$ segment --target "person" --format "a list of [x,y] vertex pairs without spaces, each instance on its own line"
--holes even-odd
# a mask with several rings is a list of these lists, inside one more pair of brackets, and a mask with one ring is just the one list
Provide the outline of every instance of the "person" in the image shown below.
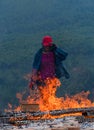
[[35,55],[33,63],[32,68],[31,80],[29,86],[30,88],[34,89],[33,87],[35,83],[38,85],[42,85],[44,84],[43,80],[44,82],[47,78],[51,78],[55,77],[60,79],[61,77],[65,77],[67,80],[70,76],[69,73],[68,73],[63,64],[63,61],[67,58],[68,54],[67,52],[66,52],[62,49],[56,46],[57,45],[53,43],[53,41],[52,37],[47,35],[48,36],[44,36],[42,40],[42,46]]

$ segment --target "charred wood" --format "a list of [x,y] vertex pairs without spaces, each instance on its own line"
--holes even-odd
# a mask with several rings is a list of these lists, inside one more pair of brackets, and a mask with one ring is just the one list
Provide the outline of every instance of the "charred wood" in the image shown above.
[[[58,116],[59,118],[59,115],[68,114],[81,112],[82,114],[82,116],[78,118],[79,123],[80,122],[84,122],[82,121],[88,120],[90,123],[90,121],[94,121],[94,116],[93,116],[92,120],[90,117],[89,119],[90,115],[90,112],[92,116],[92,112],[94,114],[94,107],[90,107],[88,108],[78,108],[68,109],[56,110],[48,111],[40,112],[42,111],[34,112],[21,112],[23,111],[16,112],[12,112],[0,113],[0,123],[4,123],[2,124],[8,123],[13,124],[19,126],[23,124],[27,124],[31,122],[31,121],[40,120],[41,120],[44,115],[50,114],[52,116]],[[89,113],[89,115],[87,119],[86,118],[87,114],[88,115]]]

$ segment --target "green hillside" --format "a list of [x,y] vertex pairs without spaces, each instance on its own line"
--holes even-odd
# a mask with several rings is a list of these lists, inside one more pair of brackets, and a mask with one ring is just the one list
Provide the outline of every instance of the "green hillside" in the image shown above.
[[91,92],[90,97],[94,101],[94,84],[93,80],[94,74],[94,35],[94,9],[93,4],[94,6],[94,0],[77,0],[79,1],[71,0],[41,0],[42,1],[36,0],[15,0],[17,1],[11,0],[1,0],[0,3],[0,107],[1,109],[6,107],[8,103],[12,103],[14,105],[18,103],[18,101],[16,98],[16,93],[23,91],[28,87],[28,81],[24,80],[24,76],[31,72],[33,58],[35,53],[41,46],[41,40],[44,35],[52,35],[55,44],[65,50],[70,54],[64,64],[70,74],[70,79],[66,80],[65,78],[61,79],[62,83],[62,87],[59,88],[56,95],[61,96],[67,94],[71,95],[80,92],[84,90],[85,91],[89,90]]

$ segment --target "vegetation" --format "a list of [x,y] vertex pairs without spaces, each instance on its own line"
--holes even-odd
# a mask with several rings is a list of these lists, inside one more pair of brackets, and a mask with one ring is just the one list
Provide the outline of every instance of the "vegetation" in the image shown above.
[[15,0],[17,1],[9,0],[1,0],[0,3],[0,61],[0,110],[6,107],[8,103],[15,105],[17,105],[18,101],[16,97],[16,93],[23,91],[28,87],[28,81],[24,79],[24,76],[31,72],[33,58],[35,53],[41,46],[41,40],[44,35],[50,35],[53,37],[54,41],[58,46],[67,51],[69,55],[67,59],[64,63],[71,76],[69,80],[61,79],[63,85],[58,89],[57,94],[59,96],[63,96],[66,94],[72,95],[73,94],[78,93],[84,90],[85,91],[89,90],[91,92],[90,97],[94,101],[94,84],[93,80],[94,74],[94,44],[94,13],[93,15],[94,9],[94,0],[77,0],[79,1],[71,0],[58,0],[60,1],[54,0],[40,0],[42,1],[37,0],[33,1],[34,0]]

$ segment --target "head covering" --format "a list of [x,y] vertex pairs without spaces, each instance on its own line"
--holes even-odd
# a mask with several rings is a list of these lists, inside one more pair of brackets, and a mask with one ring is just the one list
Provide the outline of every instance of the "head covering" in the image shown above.
[[42,45],[45,46],[52,46],[53,41],[51,36],[44,36],[42,41]]

